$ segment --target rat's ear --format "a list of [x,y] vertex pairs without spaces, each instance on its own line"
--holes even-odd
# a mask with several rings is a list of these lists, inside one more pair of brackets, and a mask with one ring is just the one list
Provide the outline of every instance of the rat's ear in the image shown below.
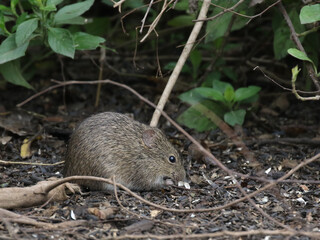
[[156,147],[156,142],[158,137],[156,131],[152,129],[148,129],[143,132],[142,137],[144,143],[147,147],[152,148]]

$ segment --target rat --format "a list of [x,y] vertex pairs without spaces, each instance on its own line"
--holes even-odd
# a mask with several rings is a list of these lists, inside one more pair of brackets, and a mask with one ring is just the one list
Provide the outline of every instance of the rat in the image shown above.
[[[76,129],[70,138],[65,158],[64,176],[81,175],[94,176],[108,178],[115,176],[115,181],[122,184],[132,190],[141,191],[147,191],[160,188],[173,182],[185,181],[186,175],[181,158],[178,152],[168,140],[160,129],[148,126],[132,119],[124,114],[112,112],[104,112],[92,116],[84,120]],[[112,185],[105,183],[86,180],[79,180],[76,182],[93,190],[105,190],[109,191],[113,189]]]

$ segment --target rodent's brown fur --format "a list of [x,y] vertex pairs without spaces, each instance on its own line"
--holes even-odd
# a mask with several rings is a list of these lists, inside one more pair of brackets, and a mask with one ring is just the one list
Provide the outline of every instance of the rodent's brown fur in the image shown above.
[[[64,176],[81,175],[86,175],[110,178],[115,175],[116,182],[120,183],[133,190],[149,190],[162,187],[165,183],[166,177],[176,181],[185,181],[185,171],[179,154],[166,138],[160,130],[135,121],[123,114],[111,112],[105,112],[90,117],[86,119],[80,124],[71,137],[65,159]],[[78,184],[84,185],[93,190],[110,190],[110,186],[104,183],[100,183],[91,181],[82,181]],[[169,156],[174,156],[176,160],[175,164],[169,161]]]

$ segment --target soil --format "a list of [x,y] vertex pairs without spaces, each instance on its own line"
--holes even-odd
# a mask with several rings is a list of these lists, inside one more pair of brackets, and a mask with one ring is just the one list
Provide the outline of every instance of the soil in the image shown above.
[[[119,191],[119,203],[113,194],[83,190],[83,194],[70,193],[67,200],[59,202],[49,202],[42,205],[21,209],[12,209],[15,213],[26,216],[41,222],[59,224],[59,228],[53,229],[10,221],[0,221],[0,239],[128,239],[133,238],[162,239],[203,238],[216,237],[216,239],[244,238],[255,239],[267,238],[282,239],[287,235],[292,239],[312,239],[301,232],[320,232],[320,226],[320,173],[320,162],[314,161],[298,170],[285,181],[255,195],[252,199],[255,205],[245,200],[219,210],[204,212],[180,213],[159,209],[142,202],[125,191]],[[0,130],[1,134],[0,159],[4,161],[54,164],[63,161],[68,139],[78,122],[96,112],[109,111],[132,113],[137,120],[148,124],[153,111],[135,96],[125,90],[115,86],[103,85],[100,104],[97,110],[93,108],[96,88],[91,85],[74,85],[65,88],[65,96],[62,88],[44,94],[18,109],[15,105],[35,93],[25,89],[8,85],[6,89],[1,91],[0,104],[1,113]],[[240,149],[219,129],[201,134],[189,129],[185,129],[205,145],[229,169],[250,177],[238,176],[237,180],[247,194],[260,189],[270,181],[278,179],[305,160],[319,153],[319,112],[320,108],[317,103],[298,101],[291,95],[278,89],[279,93],[269,90],[263,91],[256,111],[247,116],[244,126],[234,129],[257,159],[257,163],[253,164],[245,159]],[[190,141],[162,118],[159,126],[181,152],[186,164],[190,188],[172,186],[156,191],[135,193],[147,200],[168,208],[179,209],[198,209],[218,207],[239,199],[243,196],[232,177],[202,156],[190,155]],[[0,187],[27,187],[52,177],[62,178],[63,163],[57,165],[47,166],[13,164],[5,165],[0,163]],[[158,84],[144,80],[118,79],[156,103],[160,92]],[[174,92],[165,110],[174,120],[185,108],[177,98],[178,92]],[[20,156],[22,143],[26,137],[32,140],[30,157],[24,159]],[[46,80],[34,86],[39,90],[51,84]],[[268,214],[269,218],[258,211],[256,207]],[[70,221],[78,223],[69,226]],[[292,234],[284,234],[286,229]],[[249,232],[257,229],[261,232]]]

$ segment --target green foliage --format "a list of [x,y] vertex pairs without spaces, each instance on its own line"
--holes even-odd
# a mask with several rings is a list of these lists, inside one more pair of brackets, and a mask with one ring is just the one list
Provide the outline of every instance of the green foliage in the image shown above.
[[[230,12],[227,12],[223,14],[223,15],[216,19],[207,23],[206,30],[207,35],[206,36],[206,43],[211,42],[225,35],[226,31],[228,31],[229,25],[232,24],[231,29],[229,30],[233,31],[238,30],[242,28],[246,25],[247,19],[239,16],[237,16]],[[239,1],[235,0],[231,0],[227,1],[223,0],[218,0],[213,3],[215,4],[225,8],[229,8],[231,7]],[[252,9],[248,8],[249,1],[246,1],[243,3],[237,8],[237,12],[250,15],[252,13]],[[210,15],[215,16],[220,13],[223,12],[223,9],[216,7],[215,7]]]
[[290,48],[289,50],[288,48],[288,53],[294,57],[303,61],[305,61],[310,62],[313,66],[314,70],[316,74],[316,76],[320,76],[320,73],[317,72],[317,68],[313,61],[303,52],[299,50],[294,48]]
[[[76,50],[91,50],[96,48],[106,40],[104,38],[92,35],[82,32],[72,32],[63,26],[66,25],[85,24],[85,19],[81,15],[91,8],[95,0],[87,0],[64,6],[60,8],[58,6],[64,0],[30,0],[22,5],[26,8],[19,14],[16,8],[19,3],[20,5],[20,0],[14,0],[10,2],[10,8],[0,4],[0,34],[6,37],[0,46],[0,72],[6,81],[29,88],[33,88],[23,77],[19,62],[19,58],[23,57],[26,53],[30,42],[34,40],[33,44],[42,44],[50,48],[53,52],[61,54],[68,57],[73,58]],[[9,30],[7,26],[12,26]]]
[[315,4],[313,5],[309,5],[305,6],[301,9],[299,17],[300,19],[301,24],[313,23],[319,21],[320,21],[320,4]]
[[[315,4],[313,5],[305,6],[301,9],[299,17],[301,24],[313,23],[319,21],[320,19],[320,4]],[[312,65],[317,76],[320,76],[320,74],[317,69],[318,58],[317,54],[313,54],[313,56],[315,60],[315,62],[310,58],[303,52],[295,48],[289,48],[287,51],[290,55],[300,60],[310,62]],[[314,53],[317,52],[318,46],[317,48],[317,44],[310,52]],[[310,49],[311,44],[308,45],[309,49]]]
[[195,106],[200,103],[213,112],[227,123],[232,126],[237,124],[242,125],[244,121],[247,109],[242,106],[246,103],[252,103],[257,100],[260,87],[254,86],[245,87],[234,90],[233,86],[229,83],[214,79],[211,87],[198,87],[180,95],[179,98],[184,102],[188,103],[192,106],[189,108],[178,117],[178,122],[198,131],[203,131],[213,129],[217,126],[206,116],[197,111]]
[[[286,22],[280,12],[276,11],[274,15],[272,21],[272,25],[274,33],[274,39],[273,44],[274,54],[276,59],[281,59],[287,56],[287,49],[295,47],[295,45],[291,39],[291,35],[290,30]],[[297,11],[295,8],[291,8],[290,10],[289,8],[288,14],[291,20],[296,31],[297,32],[301,32],[305,31],[305,27],[301,24],[299,20],[299,16]],[[299,41],[303,42],[304,38],[303,36]]]

